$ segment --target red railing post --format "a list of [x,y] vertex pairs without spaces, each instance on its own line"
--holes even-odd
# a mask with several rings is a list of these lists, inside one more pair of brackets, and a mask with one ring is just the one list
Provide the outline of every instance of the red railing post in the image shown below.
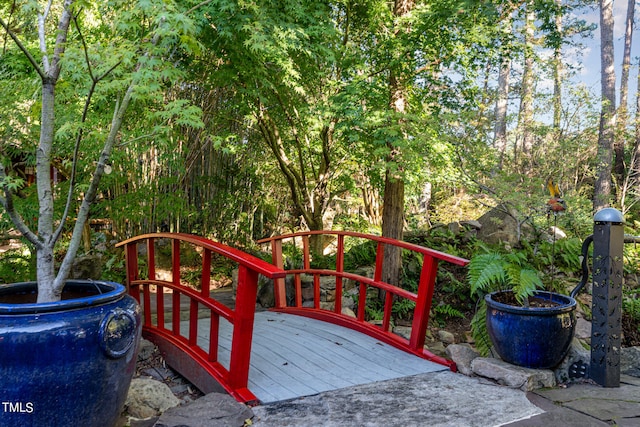
[[172,293],[172,333],[177,336],[180,335],[180,313],[181,309],[180,304],[180,293],[178,290],[180,286],[180,265],[181,267],[180,258],[180,240],[174,239],[172,247],[172,282],[173,286]]
[[[148,274],[148,279],[152,281],[156,280],[155,261],[155,239],[151,238],[147,240],[147,262],[148,266],[147,270]],[[163,289],[156,285],[156,312],[157,318],[156,323],[159,327],[164,325],[164,310]],[[151,291],[150,286],[145,286],[144,291],[144,310],[145,324],[151,325]]]
[[[275,306],[278,308],[284,308],[287,306],[286,297],[285,278],[274,279],[274,292]],[[272,240],[272,261],[275,266],[281,269],[284,269],[283,255],[282,250],[282,241],[277,239]]]
[[[307,270],[310,269],[310,252],[309,235],[304,235],[306,236],[302,236],[303,252],[303,268]],[[293,240],[295,247],[295,237]]]
[[255,304],[257,293],[257,285],[258,273],[241,265],[239,267],[235,314],[234,318],[231,353],[230,355],[229,384],[233,389],[239,389],[247,387],[250,362],[252,338],[255,308]]
[[[338,314],[342,314],[342,302],[343,280],[341,275],[337,274],[335,280],[336,284],[335,291],[335,299],[334,312]],[[340,234],[338,237],[337,245],[336,264],[336,272],[339,273],[344,273],[344,235]]]
[[410,347],[416,350],[421,350],[424,346],[426,331],[428,326],[429,314],[434,291],[438,265],[438,260],[431,256],[424,254],[423,264],[418,286],[418,296],[415,308],[411,334],[409,343]]
[[131,243],[126,245],[125,256],[126,272],[127,282],[127,286],[131,295],[140,303],[140,293],[139,286],[132,283],[138,279],[138,266],[137,247],[137,243]]

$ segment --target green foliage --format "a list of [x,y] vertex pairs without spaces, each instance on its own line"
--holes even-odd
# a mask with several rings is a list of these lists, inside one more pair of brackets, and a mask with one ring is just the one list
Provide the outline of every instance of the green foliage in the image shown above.
[[415,302],[404,298],[400,298],[393,302],[392,309],[392,315],[397,319],[413,319],[413,314],[415,307]]
[[472,296],[481,297],[486,294],[495,291],[509,289],[513,291],[517,301],[521,304],[525,304],[528,297],[533,295],[535,290],[544,286],[537,272],[531,268],[524,253],[520,252],[514,252],[507,254],[493,253],[477,254],[476,256],[472,257],[468,266],[469,271],[468,276]]
[[345,253],[344,262],[346,271],[352,271],[362,266],[371,265],[375,265],[377,247],[376,242],[368,240],[364,242],[353,246]]
[[528,297],[532,295],[536,289],[542,288],[543,284],[537,272],[531,268],[524,252],[514,252],[506,254],[491,252],[476,255],[472,257],[468,266],[468,278],[470,286],[471,296],[478,299],[476,311],[471,323],[472,333],[480,354],[487,355],[490,348],[490,342],[486,328],[486,305],[483,296],[494,291],[511,289],[518,302],[524,305],[528,304]]
[[482,356],[487,356],[491,349],[491,344],[486,325],[486,313],[487,307],[483,300],[479,300],[476,311],[472,319],[471,324],[472,335],[475,343],[475,347]]
[[638,298],[636,293],[636,295],[626,296],[623,298],[623,302],[622,304],[624,312],[628,313],[631,318],[640,323],[640,298]]
[[286,269],[298,269],[303,267],[303,253],[302,248],[297,247],[294,243],[285,243],[282,247],[283,260]]
[[445,325],[445,320],[457,318],[461,319],[465,319],[465,314],[461,311],[450,304],[439,304],[432,308],[434,316],[432,320],[441,325]]
[[33,258],[30,251],[29,252],[22,248],[9,250],[0,254],[0,282],[5,284],[12,283],[35,280],[35,267]]
[[101,279],[118,283],[126,283],[126,266],[124,256],[121,252],[109,254],[107,261],[105,262],[103,271]]

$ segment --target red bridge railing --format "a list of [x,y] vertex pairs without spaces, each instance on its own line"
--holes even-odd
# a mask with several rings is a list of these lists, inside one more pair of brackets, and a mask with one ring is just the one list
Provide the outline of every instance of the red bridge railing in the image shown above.
[[[258,240],[258,244],[271,244],[273,264],[284,270],[283,241],[291,241],[295,246],[297,241],[301,241],[303,258],[303,268],[287,270],[287,275],[293,275],[294,287],[293,305],[288,305],[284,278],[276,278],[275,283],[275,310],[314,318],[353,329],[366,334],[403,350],[444,365],[455,371],[455,363],[432,353],[424,348],[426,334],[439,261],[444,261],[461,266],[467,265],[468,260],[410,243],[367,234],[342,231],[309,231]],[[422,268],[419,280],[417,293],[411,292],[383,281],[383,260],[385,246],[394,246],[422,255]],[[345,238],[354,238],[368,240],[377,242],[375,270],[372,279],[344,271],[345,253]],[[336,253],[335,270],[311,269],[309,238],[313,235],[336,236]],[[415,303],[410,338],[407,339],[393,333],[391,326],[393,302],[399,298],[407,299]],[[381,325],[372,324],[365,319],[368,288],[375,288],[384,291],[384,311]],[[343,279],[349,279],[355,282],[359,288],[358,292],[357,313],[355,318],[342,313]],[[320,276],[335,276],[335,302],[331,310],[320,307]],[[313,279],[313,307],[303,307],[302,288],[302,275],[311,275]]]
[[[271,264],[236,249],[193,235],[173,233],[158,233],[141,235],[116,244],[125,248],[127,279],[130,294],[138,300],[144,311],[143,334],[159,346],[165,358],[169,364],[204,392],[220,390],[220,385],[240,402],[256,402],[256,398],[247,387],[250,361],[253,327],[258,280],[260,274],[272,280],[285,277],[285,272]],[[235,309],[230,308],[210,296],[211,288],[211,256],[213,252],[236,262],[239,267]],[[180,284],[180,246],[183,241],[202,249],[202,264],[199,290]],[[157,279],[156,266],[156,242],[162,239],[170,239],[172,247],[171,261],[172,281]],[[218,361],[218,340],[220,316],[233,325],[230,360],[228,369]],[[210,336],[208,349],[201,348],[197,342],[198,322],[209,322]],[[181,295],[189,299],[189,330],[183,334],[181,330]],[[172,290],[170,313],[165,313],[164,287]],[[146,262],[139,263],[140,243],[146,243]],[[151,286],[156,286],[155,307],[152,307]],[[204,308],[210,312],[208,316],[200,317],[198,311]],[[170,328],[165,322],[165,314],[171,314]],[[141,275],[139,270],[145,270],[141,264],[146,264],[146,274]],[[155,322],[151,314],[154,308],[157,314]]]

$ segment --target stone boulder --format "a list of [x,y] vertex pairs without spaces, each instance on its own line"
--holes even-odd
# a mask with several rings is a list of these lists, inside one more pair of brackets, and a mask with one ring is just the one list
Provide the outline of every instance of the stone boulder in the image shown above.
[[449,358],[456,363],[457,368],[459,373],[469,376],[473,376],[473,370],[471,366],[472,363],[479,355],[469,344],[452,344],[446,347],[446,353]]
[[131,416],[140,419],[145,419],[158,416],[167,410],[180,404],[180,400],[175,396],[167,385],[151,378],[134,378],[131,383],[128,395],[125,404],[126,412]]
[[[481,226],[477,231],[477,238],[482,241],[491,244],[495,244],[504,243],[513,246],[519,244],[518,235],[518,224],[513,218],[500,209],[494,208],[480,217],[477,221]],[[526,228],[523,224],[522,229]]]
[[103,265],[102,257],[99,255],[83,255],[74,259],[69,276],[70,279],[100,280],[102,275]]
[[621,348],[621,366],[620,368],[622,373],[633,376],[640,377],[640,345],[635,347]]

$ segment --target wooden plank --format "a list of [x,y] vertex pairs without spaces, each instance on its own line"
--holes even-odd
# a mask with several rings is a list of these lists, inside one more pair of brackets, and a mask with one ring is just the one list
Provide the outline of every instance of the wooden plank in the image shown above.
[[[255,314],[254,331],[248,387],[263,403],[268,403],[317,394],[321,392],[423,373],[447,370],[445,367],[404,352],[360,333],[328,323],[304,317],[272,312],[261,312]],[[228,367],[233,325],[221,318],[220,323],[218,360],[223,366]],[[209,321],[198,321],[198,345],[206,351],[209,347]]]
[[[367,367],[364,372],[374,374],[374,380],[378,380],[382,377],[389,379],[416,373],[423,373],[424,369],[419,366],[421,361],[414,361],[415,357],[400,351],[388,351],[391,347],[367,336],[350,330],[348,334],[338,335],[331,331],[315,328],[313,332],[313,337],[309,339],[308,335],[301,337],[296,337],[296,343],[308,344],[310,348],[317,347],[314,351],[328,358],[335,357],[337,362],[344,364],[346,372],[359,375],[360,371],[353,371],[351,365]],[[295,334],[291,324],[283,324],[273,333],[284,333]],[[308,331],[311,326],[302,323],[301,327]],[[342,333],[345,329],[332,325]],[[314,320],[310,319],[301,318],[305,320]],[[419,367],[413,369],[414,365]],[[429,362],[426,366],[431,366]]]

